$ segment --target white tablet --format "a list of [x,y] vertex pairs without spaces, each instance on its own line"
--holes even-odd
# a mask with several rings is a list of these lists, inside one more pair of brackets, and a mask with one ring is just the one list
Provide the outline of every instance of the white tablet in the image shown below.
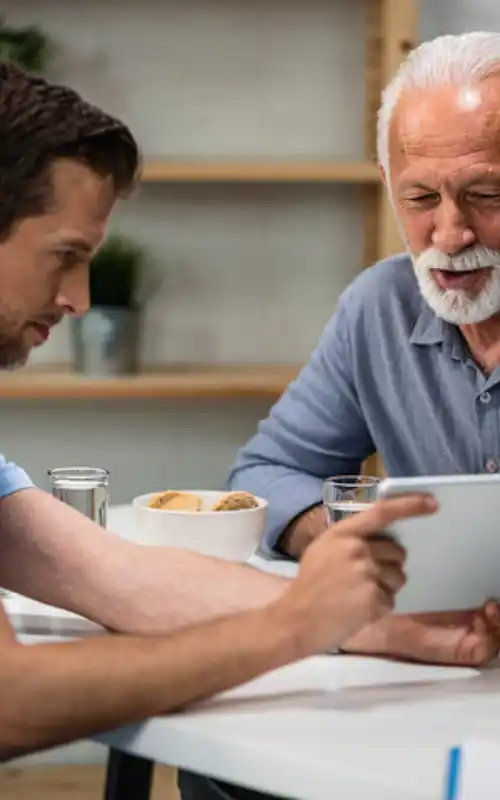
[[407,583],[396,598],[395,612],[406,613],[457,610],[479,607],[489,598],[500,599],[500,475],[467,475],[400,478],[387,478],[379,485],[378,496],[382,498],[411,493],[429,493],[435,497],[440,507],[434,515],[403,520],[392,525],[387,532],[401,542],[407,553],[406,569]]

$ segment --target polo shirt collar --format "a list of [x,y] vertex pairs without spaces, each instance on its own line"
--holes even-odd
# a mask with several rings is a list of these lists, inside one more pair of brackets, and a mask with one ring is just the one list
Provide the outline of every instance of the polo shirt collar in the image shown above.
[[425,346],[429,346],[441,344],[450,357],[456,360],[463,361],[466,356],[466,350],[465,345],[457,327],[446,322],[438,317],[427,304],[423,300],[423,306],[410,337],[411,344]]
[[444,339],[444,321],[437,317],[428,305],[424,305],[418,317],[410,338],[411,343],[417,345],[433,345],[442,343]]

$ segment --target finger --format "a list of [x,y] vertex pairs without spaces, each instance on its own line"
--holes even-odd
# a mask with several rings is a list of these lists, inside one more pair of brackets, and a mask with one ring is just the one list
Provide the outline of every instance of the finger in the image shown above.
[[471,653],[472,658],[479,666],[487,663],[497,656],[499,648],[499,641],[498,630],[492,630],[487,618],[487,612],[486,607],[481,611],[479,611],[475,614],[472,625],[473,637],[471,637],[472,646]]
[[374,561],[381,563],[389,563],[404,564],[406,553],[403,547],[396,542],[388,538],[384,539],[370,540],[367,544],[371,555]]
[[363,531],[359,534],[369,536],[384,530],[395,521],[402,519],[433,514],[438,508],[437,501],[430,495],[419,494],[417,495],[406,495],[381,501],[374,504],[366,513],[368,518],[363,521]]
[[381,563],[374,561],[367,562],[365,575],[376,582],[380,588],[392,596],[402,588],[406,582],[406,577],[401,565],[396,563]]
[[491,633],[495,635],[496,638],[500,640],[500,606],[498,602],[489,600],[484,607],[483,614]]
[[472,625],[472,629],[481,642],[486,642],[488,639],[488,633],[489,635],[488,626],[486,620],[482,614],[476,614],[473,620]]
[[376,609],[378,609],[377,616],[380,617],[393,611],[395,603],[395,592],[384,583],[380,581],[376,581],[378,589]]
[[337,523],[331,527],[327,534],[334,535],[356,535],[360,537],[367,537],[378,535],[390,524],[401,519],[434,514],[438,507],[436,500],[430,495],[420,494],[418,495],[405,495],[377,502],[367,510],[351,516],[350,518]]
[[485,617],[481,613],[477,613],[473,618],[472,627],[474,633],[480,637],[487,637],[488,633],[488,626]]
[[379,567],[376,572],[376,579],[378,584],[386,591],[393,595],[398,592],[406,584],[406,577],[404,571],[399,567],[395,565],[387,565],[389,566]]

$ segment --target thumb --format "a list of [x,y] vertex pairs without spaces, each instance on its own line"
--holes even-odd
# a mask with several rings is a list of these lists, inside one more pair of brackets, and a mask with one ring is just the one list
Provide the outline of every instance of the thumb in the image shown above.
[[415,639],[416,658],[421,661],[450,665],[463,666],[480,666],[490,660],[494,654],[493,644],[487,634],[487,627],[485,621],[478,615],[474,620],[473,626],[467,625],[453,627],[437,626],[422,626],[420,637]]

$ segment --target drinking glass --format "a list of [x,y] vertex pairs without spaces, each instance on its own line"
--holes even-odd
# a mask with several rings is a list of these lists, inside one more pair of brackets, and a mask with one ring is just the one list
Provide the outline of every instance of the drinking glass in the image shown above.
[[76,466],[74,467],[61,467],[50,469],[48,473],[52,494],[57,499],[71,506],[103,527],[107,526],[107,514],[109,499],[109,471],[102,468]]
[[338,522],[349,517],[353,514],[366,510],[375,502],[377,495],[377,488],[380,482],[380,478],[362,475],[338,475],[326,479],[323,484],[323,500],[329,524]]

